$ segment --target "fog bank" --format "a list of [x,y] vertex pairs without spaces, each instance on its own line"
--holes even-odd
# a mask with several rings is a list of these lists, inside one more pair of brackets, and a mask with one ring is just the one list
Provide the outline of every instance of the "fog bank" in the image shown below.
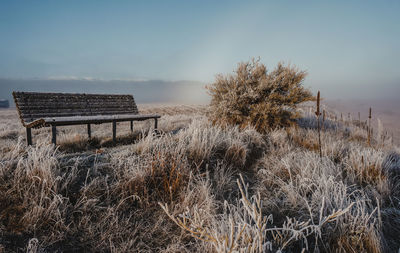
[[14,106],[12,95],[12,91],[25,91],[48,92],[80,93],[107,94],[132,94],[137,103],[153,103],[196,104],[206,104],[209,100],[209,96],[207,95],[204,83],[191,81],[165,81],[159,80],[137,81],[128,81],[112,80],[108,81],[98,80],[66,80],[14,79],[0,79],[0,99],[8,99],[10,102],[10,106]]

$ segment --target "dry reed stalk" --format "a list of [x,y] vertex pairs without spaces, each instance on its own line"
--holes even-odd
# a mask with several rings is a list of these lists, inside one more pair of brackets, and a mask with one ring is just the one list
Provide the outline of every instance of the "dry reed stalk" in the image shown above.
[[368,145],[370,145],[371,140],[371,136],[372,132],[371,125],[372,112],[372,108],[370,106],[369,110],[368,123]]
[[391,144],[393,147],[394,143],[394,133],[392,132]]
[[381,138],[382,142],[382,146],[384,146],[384,144],[388,136],[388,132],[386,130],[385,132]]
[[348,113],[348,126],[350,126],[351,122],[351,115],[352,114]]
[[320,113],[321,115],[320,110],[320,91],[318,91],[317,98],[317,108],[316,112],[317,120],[318,133],[319,147],[319,152],[321,159],[322,157],[321,143],[320,126]]
[[361,127],[361,123],[360,112],[358,112],[358,126]]

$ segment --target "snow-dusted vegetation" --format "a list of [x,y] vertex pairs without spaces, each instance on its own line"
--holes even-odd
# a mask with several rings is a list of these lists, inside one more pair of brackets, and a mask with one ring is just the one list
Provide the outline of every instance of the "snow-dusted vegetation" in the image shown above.
[[0,247],[6,251],[31,250],[61,251],[84,250],[104,251],[177,252],[297,252],[301,251],[340,252],[393,252],[399,249],[400,215],[400,185],[398,179],[400,172],[400,150],[392,145],[389,137],[383,142],[376,139],[368,146],[366,129],[352,123],[326,118],[321,135],[323,158],[319,157],[315,115],[308,108],[298,109],[302,116],[294,126],[272,130],[262,135],[251,127],[220,127],[209,122],[207,107],[193,106],[148,106],[139,108],[144,112],[155,112],[164,115],[160,123],[161,136],[146,133],[151,123],[136,123],[134,133],[130,134],[128,124],[117,125],[121,135],[118,145],[114,146],[110,143],[111,128],[106,124],[94,127],[94,140],[87,141],[84,126],[60,128],[60,146],[56,148],[50,142],[49,130],[45,128],[35,130],[36,144],[30,148],[25,145],[25,133],[14,110],[1,110],[0,211]]

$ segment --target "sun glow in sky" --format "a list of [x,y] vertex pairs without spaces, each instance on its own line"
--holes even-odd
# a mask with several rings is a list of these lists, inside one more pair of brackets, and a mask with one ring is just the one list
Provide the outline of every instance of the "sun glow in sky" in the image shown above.
[[0,4],[0,78],[37,78],[72,79],[89,78],[110,80],[115,79],[134,79],[187,80],[211,82],[217,73],[232,73],[238,62],[257,57],[271,69],[280,61],[293,64],[309,72],[305,85],[336,97],[348,93],[366,97],[397,97],[400,92],[400,73],[398,63],[400,56],[400,1],[201,1],[12,1],[2,0]]

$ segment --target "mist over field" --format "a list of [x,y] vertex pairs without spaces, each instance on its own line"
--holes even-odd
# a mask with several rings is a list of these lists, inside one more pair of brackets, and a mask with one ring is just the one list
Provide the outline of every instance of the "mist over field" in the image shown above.
[[108,81],[98,80],[61,80],[53,79],[49,80],[39,79],[0,79],[0,99],[9,99],[11,107],[15,105],[12,96],[13,91],[57,92],[70,93],[92,93],[96,94],[100,93],[115,94],[132,94],[137,103],[167,103],[204,104],[209,102],[209,97],[206,92],[204,83],[192,81],[167,81],[157,80],[135,81],[113,80]]
[[360,117],[362,121],[366,121],[368,118],[368,112],[370,107],[372,110],[372,114],[373,118],[372,123],[375,129],[377,129],[379,119],[383,125],[385,129],[393,138],[395,143],[400,144],[400,99],[393,99],[388,96],[388,98],[372,99],[327,99],[324,103],[331,108],[333,108],[338,112],[342,113],[344,117],[348,117],[349,112],[352,119],[357,120],[358,118],[358,113],[360,113]]

